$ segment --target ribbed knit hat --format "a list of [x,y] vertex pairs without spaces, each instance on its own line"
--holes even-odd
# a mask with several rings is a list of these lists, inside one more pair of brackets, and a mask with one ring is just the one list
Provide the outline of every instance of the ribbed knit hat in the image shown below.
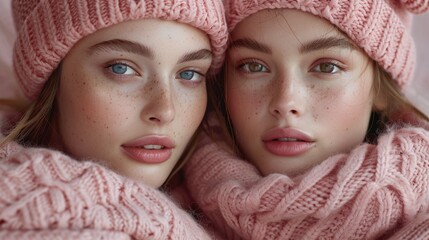
[[228,26],[230,32],[234,30],[235,26],[241,21],[250,15],[265,9],[275,9],[284,8],[301,10],[326,19],[341,30],[383,68],[390,73],[399,86],[403,89],[411,80],[415,65],[416,57],[415,46],[411,34],[411,22],[410,13],[422,13],[428,10],[429,6],[429,0],[311,0],[226,0],[225,3]]
[[124,21],[153,18],[176,21],[190,25],[199,29],[208,34],[214,56],[213,63],[211,70],[217,71],[222,65],[228,33],[225,18],[225,14],[222,0],[83,0],[12,0],[12,7],[15,24],[18,34],[13,53],[14,66],[18,80],[25,95],[32,100],[38,96],[44,84],[54,70],[72,47],[82,38],[98,30]]

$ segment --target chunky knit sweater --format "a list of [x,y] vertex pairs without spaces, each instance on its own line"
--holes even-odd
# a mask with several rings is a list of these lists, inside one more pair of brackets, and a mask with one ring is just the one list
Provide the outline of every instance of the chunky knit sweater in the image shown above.
[[293,178],[280,174],[272,174],[264,177],[249,163],[239,159],[223,144],[210,141],[207,137],[202,141],[207,143],[197,151],[186,168],[187,185],[192,195],[204,213],[216,224],[218,229],[226,233],[229,239],[349,239],[385,239],[389,236],[393,239],[420,239],[429,237],[429,132],[423,128],[405,127],[390,131],[379,138],[377,145],[362,144],[348,154],[342,154],[331,157],[301,176]]
[[0,239],[144,239],[211,239],[202,228],[186,213],[180,209],[165,195],[158,190],[123,177],[102,166],[89,161],[79,162],[57,151],[45,149],[25,148],[11,142],[0,150]]

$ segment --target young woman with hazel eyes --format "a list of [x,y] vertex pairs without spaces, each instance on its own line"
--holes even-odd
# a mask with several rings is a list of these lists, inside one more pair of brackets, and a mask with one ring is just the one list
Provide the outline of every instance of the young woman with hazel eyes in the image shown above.
[[55,1],[25,0],[13,0],[12,7],[18,35],[14,50],[14,67],[20,84],[30,103],[28,108],[22,111],[22,119],[8,124],[8,131],[1,144],[0,157],[0,238],[19,238],[46,239],[54,236],[63,239],[95,238],[124,239],[210,239],[209,235],[187,214],[173,203],[165,194],[158,190],[170,175],[183,164],[193,142],[193,137],[205,115],[207,101],[206,82],[222,65],[227,33],[222,2],[217,0],[158,1],[68,0]]
[[429,130],[428,117],[413,106],[401,92],[410,81],[414,65],[415,50],[407,22],[409,12],[425,12],[429,7],[427,1],[258,1],[246,0],[242,1],[228,0],[226,4],[228,25],[231,35],[224,72],[224,83],[218,84],[219,92],[213,96],[223,103],[217,105],[218,120],[213,116],[207,124],[207,133],[202,135],[202,143],[186,166],[187,187],[201,209],[229,239],[417,239],[429,235]]

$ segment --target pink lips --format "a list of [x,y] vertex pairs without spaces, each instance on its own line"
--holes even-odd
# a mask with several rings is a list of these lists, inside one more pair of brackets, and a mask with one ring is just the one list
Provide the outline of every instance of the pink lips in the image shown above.
[[132,141],[122,145],[123,150],[128,156],[137,161],[142,163],[155,164],[164,162],[168,160],[172,154],[172,150],[175,146],[174,142],[168,137],[155,135],[147,136]]
[[314,141],[311,137],[299,130],[292,128],[273,128],[267,132],[263,135],[262,140],[266,149],[271,153],[275,155],[282,156],[289,156],[287,157],[296,156],[305,153],[315,145]]

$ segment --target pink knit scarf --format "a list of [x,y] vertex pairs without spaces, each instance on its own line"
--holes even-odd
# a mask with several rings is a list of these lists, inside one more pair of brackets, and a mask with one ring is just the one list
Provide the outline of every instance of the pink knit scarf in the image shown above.
[[[303,175],[293,179],[281,174],[271,174],[263,178],[252,165],[239,159],[226,148],[225,144],[209,143],[198,150],[186,168],[187,185],[191,193],[203,211],[217,225],[218,229],[226,233],[231,239],[238,236],[247,239],[374,239],[390,236],[399,228],[407,226],[406,232],[399,232],[400,236],[408,236],[411,231],[418,232],[424,229],[418,236],[429,235],[429,132],[423,128],[405,127],[397,130],[392,130],[379,138],[378,145],[362,144],[349,153],[333,156]],[[418,221],[412,219],[419,215]]]
[[180,209],[166,196],[158,190],[136,182],[116,174],[108,169],[89,161],[79,162],[59,152],[46,149],[24,148],[18,145],[11,143],[0,150],[0,239],[150,239],[206,239],[210,238],[190,216]]

